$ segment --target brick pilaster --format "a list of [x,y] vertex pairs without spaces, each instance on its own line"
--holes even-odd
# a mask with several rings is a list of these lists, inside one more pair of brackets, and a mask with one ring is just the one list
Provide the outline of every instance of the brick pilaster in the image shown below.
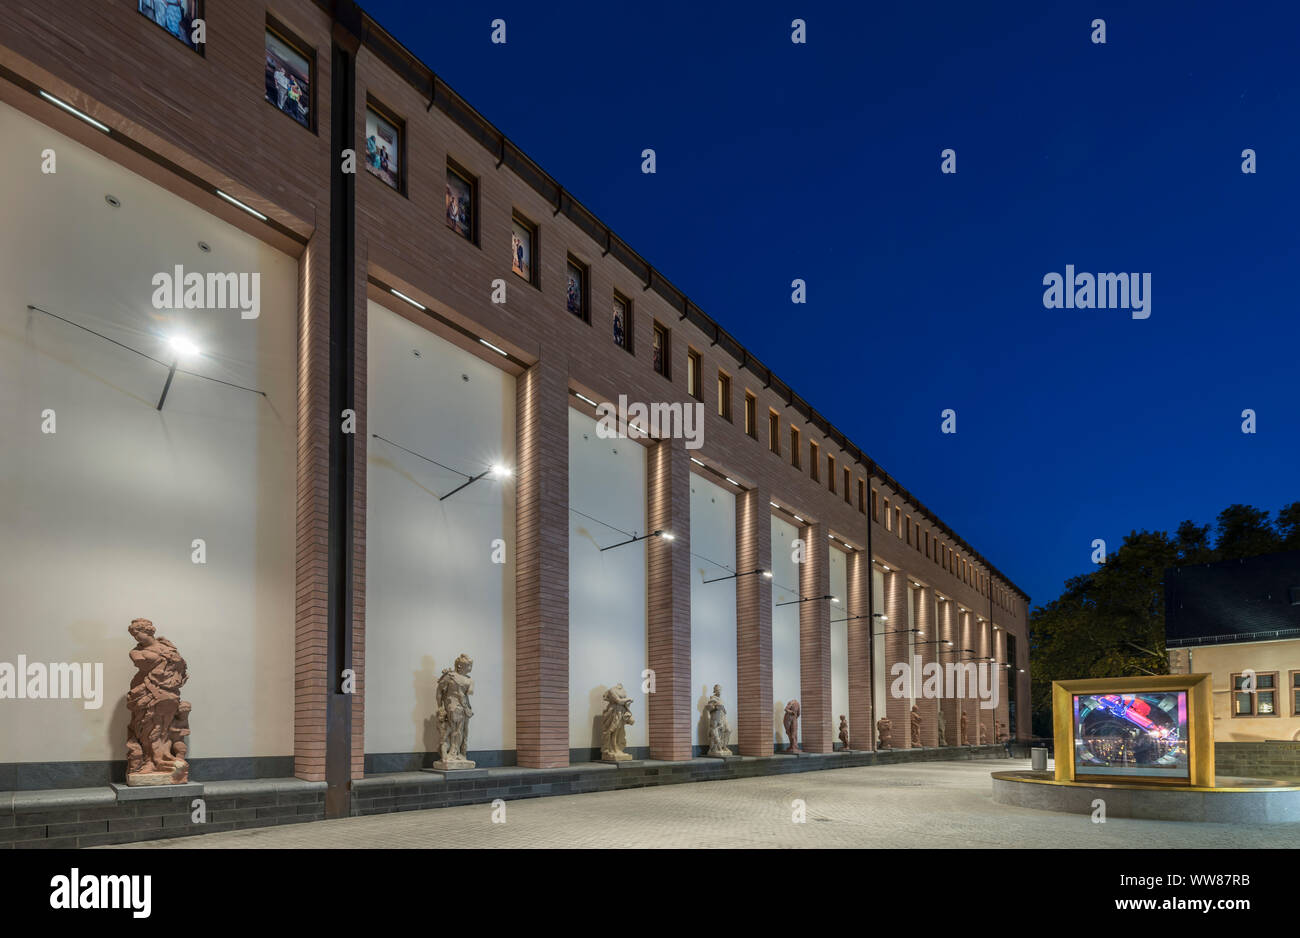
[[569,752],[568,541],[569,519],[567,362],[543,359],[517,379],[516,581],[516,740],[518,766],[540,768],[568,765]]
[[[850,744],[857,749],[874,749],[872,705],[872,680],[870,662],[870,647],[872,632],[872,620],[868,593],[871,574],[869,558],[865,551],[856,551],[848,557],[847,574],[848,594],[846,611],[853,616],[847,623],[847,640]],[[838,714],[835,714],[835,732],[838,740]]]
[[940,638],[933,590],[926,587],[916,588],[918,613],[915,626],[923,633],[916,636],[916,654],[920,662],[920,669],[914,671],[914,679],[917,683],[918,698],[916,702],[921,721],[921,746],[933,747],[938,745],[938,728],[937,723],[940,701],[938,697],[923,696],[920,692],[923,686],[926,665],[936,661],[937,650],[942,646],[931,644]]
[[830,593],[828,531],[822,522],[804,525],[801,534],[805,541],[805,557],[800,569],[800,598],[809,600],[800,603],[800,747],[809,753],[831,752],[833,739],[831,707],[830,615],[832,609],[842,613],[847,597],[841,597],[838,606],[823,598]]
[[[736,588],[737,618],[737,674],[738,704],[737,725],[738,753],[749,756],[770,756],[774,750],[772,667],[772,580],[762,576],[740,576]],[[736,497],[736,570],[743,573],[755,569],[772,571],[770,497],[765,490],[754,488]]]
[[908,662],[908,611],[909,587],[906,575],[896,568],[884,574],[885,604],[884,612],[888,618],[882,625],[882,631],[892,633],[885,635],[884,643],[886,659],[883,670],[886,687],[886,715],[891,722],[893,748],[910,748],[910,702],[908,698],[895,696],[894,687],[896,679],[891,669],[897,662]]
[[653,445],[647,459],[647,506],[648,530],[672,531],[673,541],[652,537],[647,543],[647,582],[648,596],[647,637],[650,668],[654,671],[656,691],[648,699],[650,758],[666,760],[691,759],[693,711],[691,696],[690,467],[689,456],[681,440],[667,439]]

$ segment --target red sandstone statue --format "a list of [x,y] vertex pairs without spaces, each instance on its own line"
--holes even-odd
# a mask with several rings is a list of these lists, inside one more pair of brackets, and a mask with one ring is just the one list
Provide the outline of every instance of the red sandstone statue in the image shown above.
[[127,785],[132,786],[179,784],[188,782],[187,744],[183,740],[189,735],[188,718],[192,705],[180,699],[180,689],[188,680],[187,664],[172,642],[162,637],[156,637],[154,624],[146,619],[134,619],[127,630],[138,643],[130,653],[131,660],[137,669],[126,698],[130,715],[127,746]]
[[878,745],[878,749],[884,750],[893,748],[892,743],[892,722],[886,717],[881,717],[877,722],[877,730],[879,738]]
[[840,715],[839,729],[838,734],[842,744],[842,750],[847,751],[851,750],[848,723],[845,715]]
[[798,745],[798,722],[800,714],[799,700],[791,699],[786,706],[783,720],[785,731],[789,740],[789,752],[797,753],[802,751]]
[[921,748],[921,717],[917,705],[913,704],[910,713],[910,734],[911,746],[915,748]]

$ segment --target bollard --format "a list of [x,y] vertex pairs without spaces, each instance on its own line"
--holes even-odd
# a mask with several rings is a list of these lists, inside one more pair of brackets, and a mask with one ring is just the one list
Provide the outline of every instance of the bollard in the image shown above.
[[1031,749],[1031,767],[1033,771],[1040,772],[1045,772],[1047,769],[1047,762],[1048,750],[1044,747],[1035,747]]

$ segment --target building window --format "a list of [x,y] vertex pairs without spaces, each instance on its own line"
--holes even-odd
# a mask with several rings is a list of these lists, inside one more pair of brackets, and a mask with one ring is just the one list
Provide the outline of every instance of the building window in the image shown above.
[[315,113],[313,102],[316,53],[273,18],[268,17],[265,35],[265,97],[268,102],[309,130],[315,130]]
[[1254,689],[1250,689],[1246,675],[1242,673],[1232,673],[1233,699],[1233,717],[1273,717],[1279,715],[1277,705],[1277,684],[1278,672],[1257,672],[1255,676]]
[[655,322],[653,328],[653,366],[655,372],[667,378],[671,378],[670,371],[670,362],[669,331],[659,323]]
[[884,500],[884,506],[885,526],[887,531],[893,531],[892,515],[890,501],[887,497]]
[[478,244],[477,221],[477,180],[449,159],[446,172],[446,225],[454,232],[474,244]]
[[202,45],[193,41],[193,22],[203,18],[203,10],[201,0],[138,0],[138,11],[175,38],[200,55],[205,54]]
[[613,335],[615,344],[631,354],[632,350],[632,321],[631,302],[615,291],[612,302],[612,317]]
[[791,466],[797,469],[801,469],[801,446],[799,429],[792,425],[790,427],[790,444]]
[[517,212],[512,215],[512,238],[511,257],[512,269],[514,273],[534,286],[540,285],[534,261],[537,242],[537,227]]
[[589,321],[587,293],[588,282],[587,267],[570,255],[567,261],[566,290],[566,310],[584,321]]
[[819,462],[820,456],[818,443],[810,440],[809,448],[810,460],[810,473],[812,481],[820,481],[820,466]]
[[905,524],[905,539],[909,545],[911,544],[912,530],[911,515],[906,515],[904,520]]
[[878,491],[873,489],[871,492],[871,516],[874,521],[879,523],[880,519],[880,508]]
[[930,539],[928,531],[923,532],[924,546],[925,557],[930,558]]
[[702,401],[701,374],[702,363],[700,353],[688,348],[687,393]]
[[902,513],[900,507],[895,507],[894,512],[894,532],[901,538],[902,536]]
[[365,119],[366,165],[368,172],[396,191],[405,193],[404,178],[404,128],[402,122],[391,113],[372,100],[368,100]]
[[1300,670],[1294,670],[1290,672],[1290,681],[1292,709],[1291,716],[1300,716]]
[[852,505],[852,499],[851,486],[852,480],[851,471],[848,467],[844,467],[843,472],[843,493],[846,503]]
[[829,453],[827,455],[827,471],[829,492],[836,493],[836,461],[833,455]]
[[866,513],[865,481],[859,478],[858,483],[858,496],[857,494],[858,510],[862,513]]
[[729,422],[732,421],[731,384],[731,377],[724,372],[719,370],[717,380],[718,401],[717,405],[718,415]]
[[769,448],[772,453],[780,454],[779,442],[780,438],[780,420],[778,412],[774,410],[769,410]]
[[744,414],[745,432],[753,438],[757,439],[756,418],[756,399],[754,395],[747,391],[745,395],[745,409]]

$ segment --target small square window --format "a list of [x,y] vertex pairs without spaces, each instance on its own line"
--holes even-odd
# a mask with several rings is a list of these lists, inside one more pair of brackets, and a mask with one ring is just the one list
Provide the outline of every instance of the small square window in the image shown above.
[[671,378],[670,371],[670,331],[656,321],[653,327],[653,367],[655,372],[667,378]]
[[612,303],[612,322],[614,343],[625,351],[632,352],[632,303],[616,291],[614,292]]
[[393,189],[404,194],[405,190],[404,172],[405,168],[404,137],[404,126],[401,120],[372,100],[367,103],[365,118],[366,167],[368,172]]
[[313,94],[315,87],[315,53],[275,19],[268,16],[265,34],[265,99],[283,113],[289,116],[308,130],[315,131],[315,112],[313,104]]
[[701,374],[702,362],[700,354],[692,349],[688,349],[687,393],[698,400],[702,400]]
[[516,212],[512,218],[511,241],[511,258],[512,272],[534,286],[538,285],[536,266],[534,262],[537,239],[537,227]]
[[566,288],[566,295],[565,302],[567,311],[584,321],[589,321],[587,294],[588,280],[588,274],[587,267],[571,256],[567,259]]
[[193,41],[195,21],[203,19],[203,6],[201,0],[137,0],[137,10],[146,17],[183,44],[200,55],[204,54],[204,44]]
[[446,224],[449,229],[474,244],[478,244],[477,225],[477,180],[467,172],[461,169],[452,161],[448,160],[446,172]]

